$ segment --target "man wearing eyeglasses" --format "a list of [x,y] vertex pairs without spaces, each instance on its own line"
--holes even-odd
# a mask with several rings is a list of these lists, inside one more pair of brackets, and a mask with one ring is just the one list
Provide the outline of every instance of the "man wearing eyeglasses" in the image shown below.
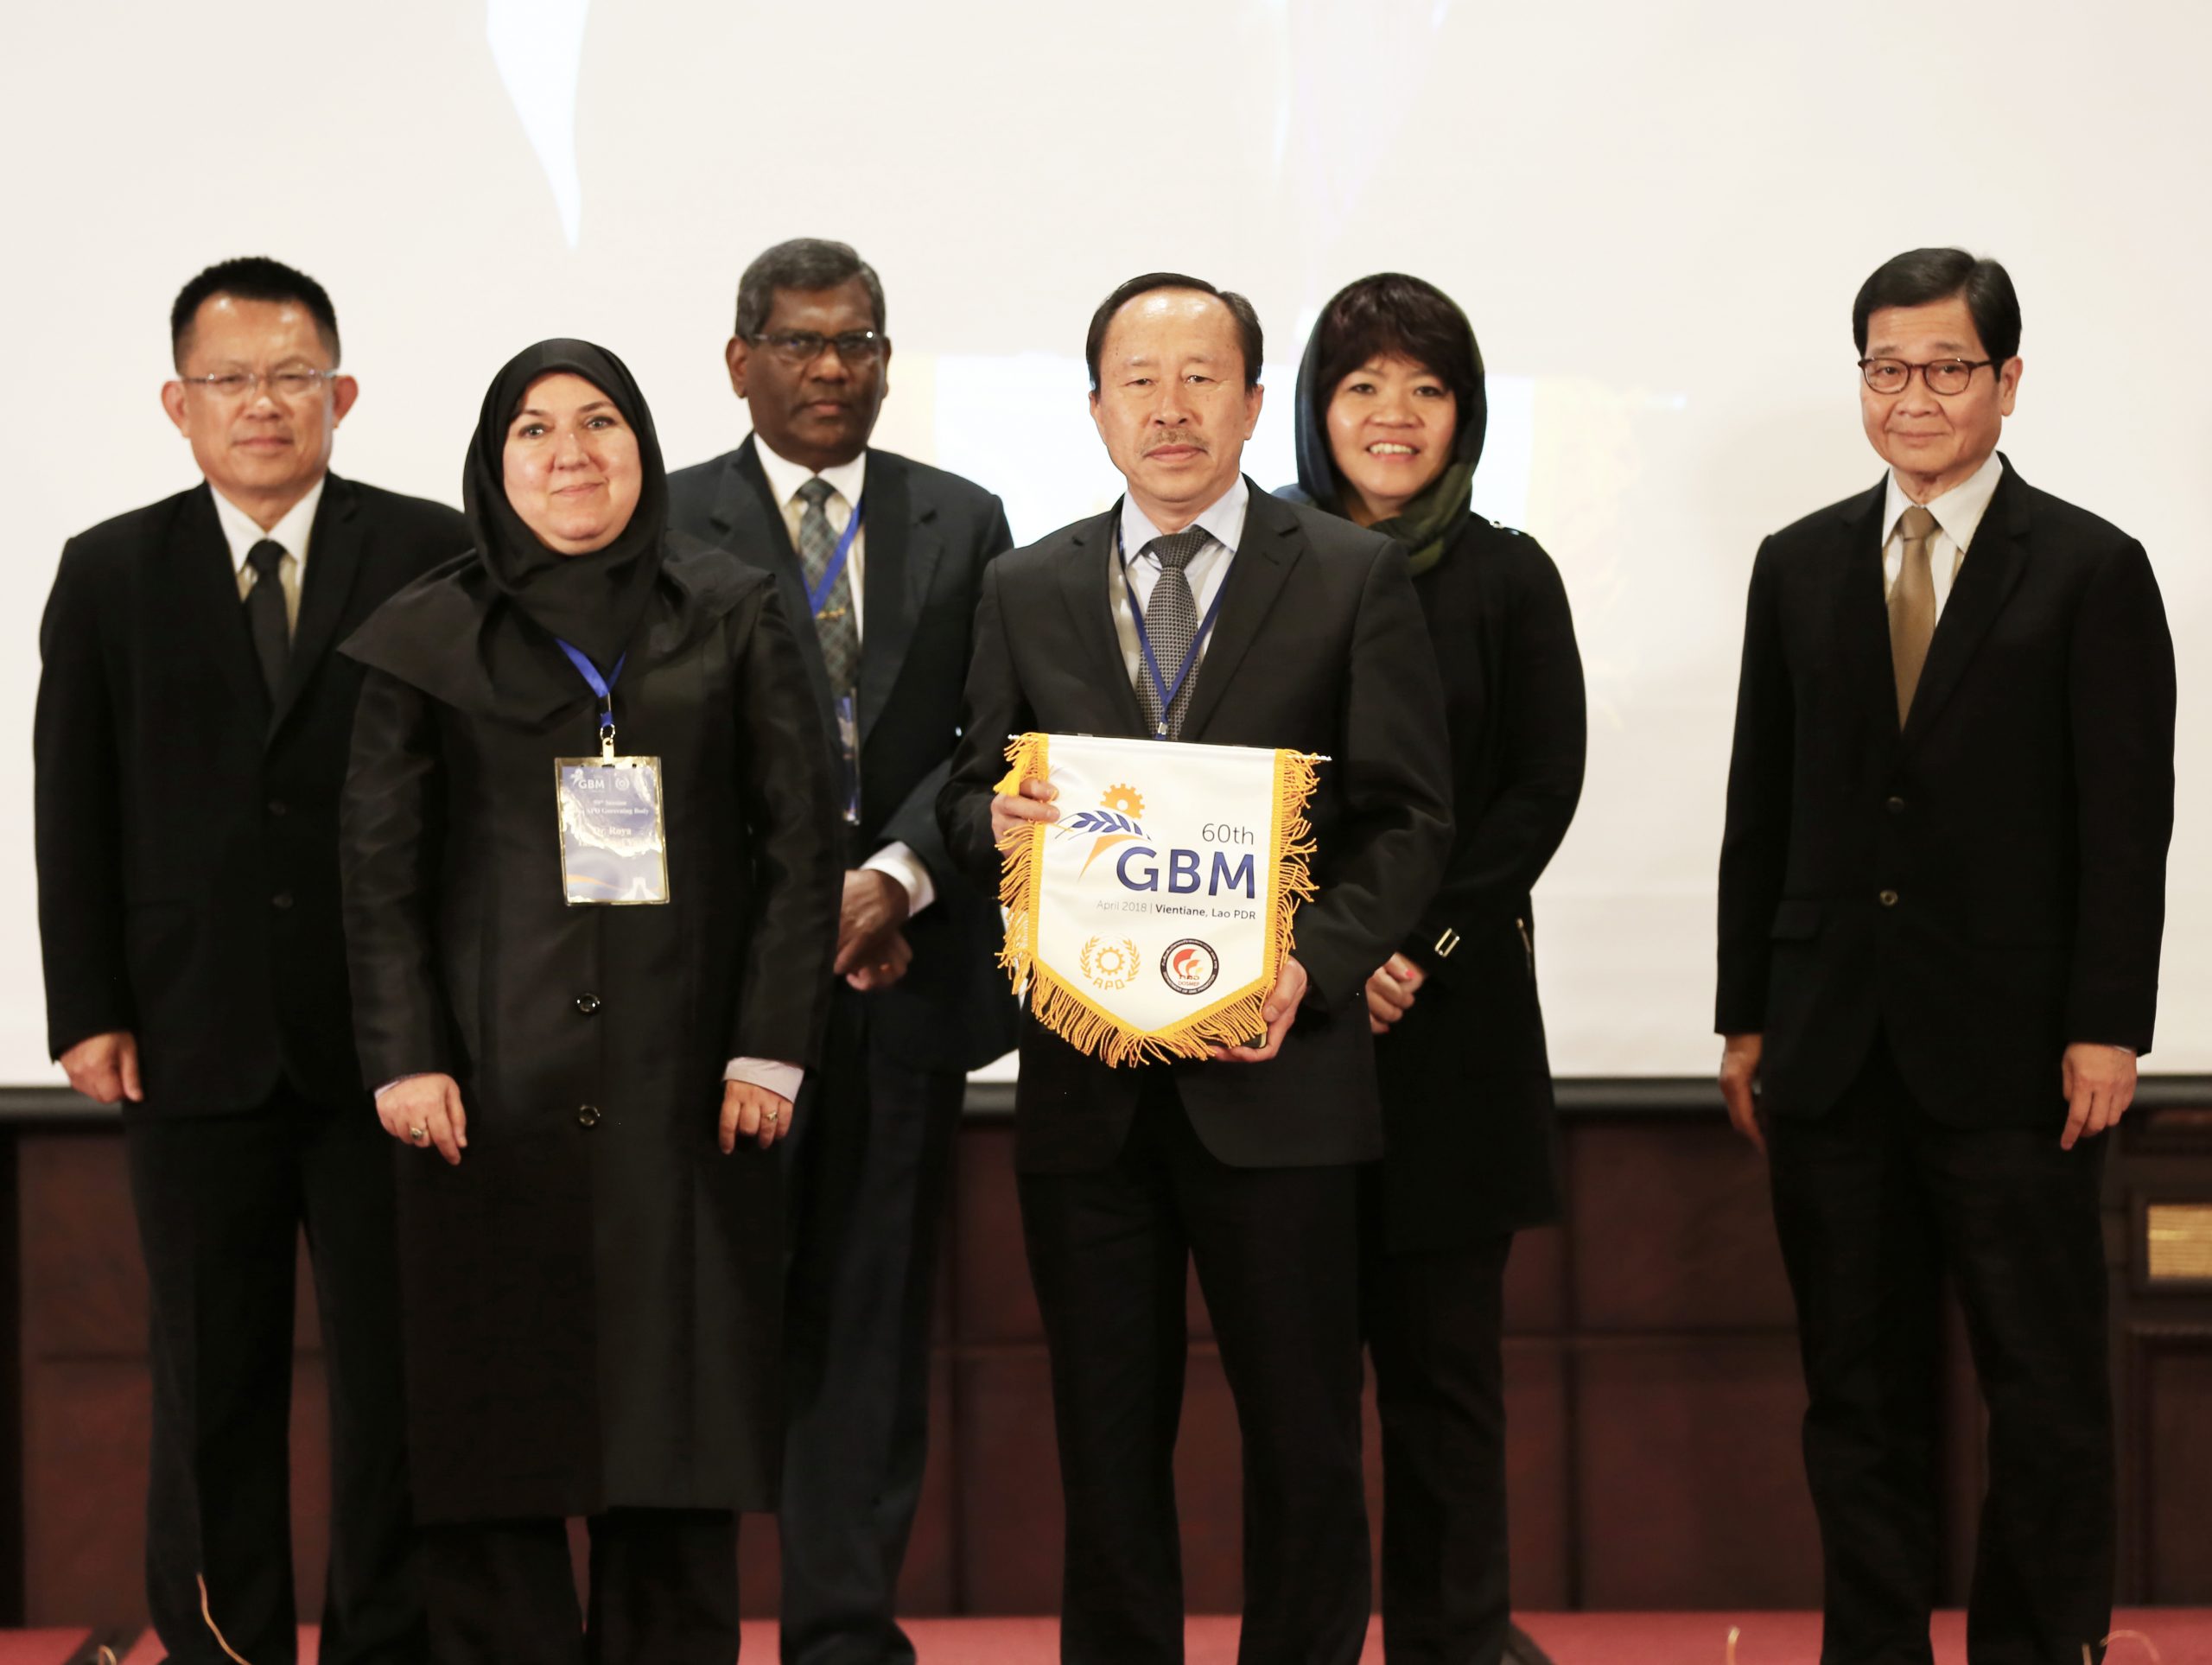
[[35,743],[39,900],[50,1044],[74,1089],[120,1110],[133,1199],[149,1281],[152,1412],[147,1569],[150,1617],[172,1660],[289,1665],[296,1655],[288,1451],[296,1245],[304,1228],[315,1279],[330,1404],[330,1541],[320,1643],[324,1662],[416,1662],[423,1655],[403,1446],[391,1167],[355,1059],[340,912],[336,820],[360,670],[334,650],[386,596],[469,543],[458,513],[329,474],[334,435],[359,393],[340,364],[336,315],[321,285],[276,261],[254,257],[213,266],[184,286],[171,315],[175,372],[162,401],[205,479],[200,486],[80,533],[64,548],[44,620]]
[[2021,386],[2020,309],[2004,268],[1951,248],[1901,254],[1870,276],[1853,306],[1865,432],[1889,467],[1881,483],[1768,537],[1752,569],[1720,874],[1718,1028],[1726,1038],[1720,1081],[1734,1126],[1769,1152],[1776,1223],[1797,1305],[1809,1401],[1803,1448],[1824,1547],[1827,1662],[1925,1662],[1937,1564],[1938,1288],[1947,1273],[1961,1300],[1989,1415],[1988,1480],[1967,1623],[1974,1665],[2080,1661],[2109,1630],[2115,1509],[2100,1182],[2107,1134],[2127,1110],[2152,1033],[2173,796],[2175,661],[2158,587],[2143,546],[2114,526],[2028,484],[1995,449]]
[[671,524],[775,574],[791,617],[812,620],[801,645],[842,783],[846,874],[827,1062],[803,1090],[787,1149],[786,1445],[781,1511],[781,1649],[786,1665],[886,1665],[915,1657],[894,1617],[896,1591],[925,1463],[933,1267],[967,1071],[1012,1049],[1017,1015],[995,956],[1001,932],[995,895],[965,882],[946,859],[933,808],[956,744],[974,618],[985,565],[1013,542],[998,498],[968,480],[868,444],[887,387],[891,353],[878,274],[844,244],[803,238],[767,249],[742,274],[726,364],[754,431],[735,451],[671,476]]

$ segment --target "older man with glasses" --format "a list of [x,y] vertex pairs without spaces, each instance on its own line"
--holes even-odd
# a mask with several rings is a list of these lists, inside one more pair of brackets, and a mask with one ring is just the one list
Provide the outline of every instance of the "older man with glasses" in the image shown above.
[[725,362],[754,431],[735,451],[671,475],[671,524],[775,575],[791,618],[811,620],[800,645],[839,774],[846,874],[826,1064],[805,1086],[787,1158],[786,1439],[782,1509],[781,1649],[787,1665],[889,1665],[915,1657],[894,1617],[896,1590],[925,1465],[932,1276],[967,1071],[1013,1048],[1014,1006],[994,962],[1000,929],[995,891],[966,881],[947,859],[933,809],[959,734],[962,691],[985,565],[1013,542],[998,498],[969,480],[868,444],[890,378],[883,289],[875,271],[845,244],[802,238],[767,249],[742,274]]
[[162,397],[204,481],[80,534],[64,549],[44,620],[35,739],[38,883],[50,1045],[76,1090],[121,1110],[134,1204],[150,1284],[153,1413],[147,1565],[150,1617],[171,1659],[288,1665],[296,1656],[288,1448],[296,1245],[304,1229],[316,1284],[330,1398],[331,1517],[320,1657],[331,1665],[420,1660],[423,1645],[403,1444],[391,1169],[356,1060],[339,903],[337,809],[361,670],[333,650],[389,595],[468,543],[466,523],[448,508],[340,479],[327,471],[335,433],[360,391],[340,369],[337,318],[322,286],[278,262],[253,257],[213,266],[184,286],[171,315],[175,374]]
[[1775,1217],[1798,1312],[1809,1400],[1803,1447],[1826,1560],[1826,1665],[1925,1665],[1937,1567],[1938,1288],[1947,1273],[1961,1299],[1989,1419],[1989,1475],[1968,1617],[1968,1658],[1977,1665],[2071,1665],[2099,1649],[2110,1624],[2114,1489],[2100,1183],[2107,1134],[2127,1110],[2152,1033],[2173,802],[2175,661],[2157,583],[2143,545],[2108,523],[2031,486],[1995,448],[2021,386],[2020,309],[2005,268],[1955,249],[1919,249],[1888,261],[1864,283],[1853,308],[1865,432],[1888,468],[1880,483],[1768,537],[1752,569],[1720,872],[1718,1028],[1726,1037],[1720,1080],[1735,1126],[1770,1152]]

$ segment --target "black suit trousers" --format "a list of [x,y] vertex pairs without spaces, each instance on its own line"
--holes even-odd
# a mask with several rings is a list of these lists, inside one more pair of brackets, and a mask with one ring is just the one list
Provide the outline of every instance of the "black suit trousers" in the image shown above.
[[1362,1317],[1376,1376],[1383,1475],[1381,1587],[1385,1655],[1390,1665],[1498,1665],[1510,1627],[1502,1335],[1503,1278],[1512,1242],[1510,1234],[1486,1236],[1450,1249],[1393,1253],[1387,1247],[1382,1164],[1363,1172]]
[[580,1612],[565,1522],[555,1517],[443,1524],[424,1528],[431,1665],[733,1665],[740,1648],[737,1516],[729,1510],[613,1509],[589,1517],[588,1601]]
[[282,1084],[269,1102],[251,1112],[196,1116],[151,1103],[124,1115],[125,1140],[134,1204],[149,1283],[153,1404],[147,1557],[149,1613],[171,1660],[194,1665],[223,1665],[226,1655],[202,1617],[199,1580],[205,1576],[209,1612],[232,1649],[257,1665],[290,1665],[296,1655],[289,1449],[297,1243],[304,1228],[317,1292],[329,1397],[332,1509],[320,1658],[332,1665],[419,1661],[423,1639],[404,1452],[391,1147],[365,1102],[326,1107]]
[[1173,1466],[1185,1371],[1187,1268],[1194,1261],[1243,1439],[1243,1605],[1240,1665],[1351,1665],[1362,1653],[1370,1605],[1370,1563],[1362,1470],[1357,1167],[1348,1165],[1287,1168],[1231,1167],[1211,1155],[1192,1129],[1168,1071],[1147,1071],[1128,1140],[1111,1166],[1073,1173],[1022,1172],[1018,1182],[1027,1253],[1048,1343],[1066,1525],[1061,1649],[1065,1665],[1151,1665],[1183,1660],[1182,1577]]
[[898,1581],[919,1496],[927,1453],[931,1306],[938,1245],[966,1078],[958,1071],[908,1070],[882,1055],[870,1033],[871,998],[840,985],[835,995],[823,1067],[808,1077],[787,1149],[786,1223],[791,1252],[785,1305],[784,1481],[779,1522],[781,1547],[780,1651],[785,1665],[885,1665],[916,1656],[894,1617]]
[[1935,1121],[1910,1094],[1883,1038],[1879,1039],[1837,1106],[1819,1118],[1768,1117],[1775,1216],[1796,1305],[1808,1395],[1803,1452],[1824,1547],[1825,1665],[1929,1665],[1929,1622],[1937,1566],[1936,1459],[1940,1286],[1947,1272],[1961,1299],[1988,1417],[1988,1480],[1968,1610],[1971,1665],[2076,1665],[2110,1630],[2116,1512],[2107,1334],[2107,1287],[2100,1220],[2102,1140],[2061,1151],[2055,1128],[1959,1128]]

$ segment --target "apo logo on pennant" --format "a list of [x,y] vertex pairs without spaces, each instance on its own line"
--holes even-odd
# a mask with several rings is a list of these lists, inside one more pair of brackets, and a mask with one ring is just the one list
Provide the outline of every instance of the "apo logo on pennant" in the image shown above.
[[1007,850],[1001,897],[1008,914],[1002,962],[1041,1023],[1111,1065],[1177,1057],[1205,1058],[1214,1045],[1250,1043],[1265,1030],[1260,1008],[1292,944],[1295,907],[1313,892],[1308,869],[1313,845],[1304,812],[1319,759],[1289,751],[1029,734],[1009,747],[1010,771],[995,790],[1014,793],[1026,779],[1046,778],[1058,791],[1058,822],[1037,825]]

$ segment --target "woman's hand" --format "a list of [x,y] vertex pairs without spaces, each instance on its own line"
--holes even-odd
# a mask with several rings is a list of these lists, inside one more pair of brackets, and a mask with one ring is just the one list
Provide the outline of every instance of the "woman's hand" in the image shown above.
[[733,1152],[738,1139],[751,1140],[764,1150],[788,1134],[793,1113],[791,1102],[766,1089],[747,1082],[732,1079],[725,1082],[720,1121],[719,1144],[725,1155]]
[[440,1072],[405,1077],[380,1090],[374,1099],[378,1115],[387,1133],[402,1142],[418,1148],[435,1148],[449,1165],[458,1165],[467,1144],[466,1117],[461,1090],[453,1077]]
[[1370,975],[1365,989],[1371,1033],[1379,1036],[1401,1020],[1410,1008],[1427,974],[1402,954],[1393,954],[1387,963]]

